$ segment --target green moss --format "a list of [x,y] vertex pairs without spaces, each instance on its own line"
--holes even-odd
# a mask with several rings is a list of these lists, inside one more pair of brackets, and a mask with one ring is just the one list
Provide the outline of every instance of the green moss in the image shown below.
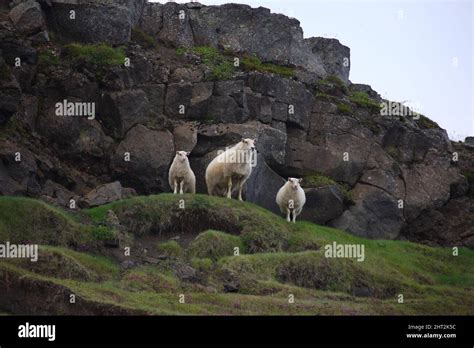
[[340,103],[336,104],[339,113],[343,114],[348,115],[353,113],[353,111],[352,107],[348,104],[343,103]]
[[244,247],[240,237],[218,231],[208,230],[198,235],[189,247],[188,252],[191,256],[202,258],[208,258],[215,261],[225,256],[234,255],[234,249],[239,247],[239,253],[244,253]]
[[438,124],[430,119],[423,115],[419,114],[419,119],[416,121],[419,126],[424,129],[438,129],[440,128]]
[[57,54],[53,51],[50,49],[46,48],[41,50],[40,51],[38,55],[38,63],[39,67],[44,68],[50,67],[52,66],[56,66],[60,64],[60,60]]
[[349,95],[349,100],[359,106],[362,107],[370,109],[372,113],[380,113],[381,106],[380,103],[375,100],[371,99],[367,93],[361,92],[354,92]]
[[262,63],[258,57],[254,55],[247,55],[242,58],[242,65],[244,70],[251,71],[257,71],[265,73],[272,73],[277,74],[283,77],[290,78],[294,76],[294,68],[290,67],[277,65],[269,63]]
[[63,52],[66,58],[71,60],[74,62],[84,62],[88,64],[92,64],[100,67],[105,66],[119,66],[124,65],[126,57],[123,48],[114,48],[105,44],[85,45],[77,43],[73,43],[65,46]]
[[131,40],[141,45],[142,47],[150,49],[151,48],[156,48],[157,44],[156,40],[151,36],[139,28],[137,27],[133,27],[131,33]]
[[172,241],[165,242],[157,245],[156,250],[161,254],[163,254],[169,257],[176,258],[177,258],[183,255],[183,250],[179,244],[175,241],[174,240]]

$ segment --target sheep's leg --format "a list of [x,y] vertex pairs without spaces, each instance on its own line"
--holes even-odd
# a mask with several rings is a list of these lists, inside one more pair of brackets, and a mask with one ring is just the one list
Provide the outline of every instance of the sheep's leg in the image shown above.
[[287,217],[286,218],[289,223],[291,221],[290,216],[291,212],[289,208],[287,208]]
[[239,189],[238,198],[238,200],[242,201],[243,200],[242,197],[242,191],[244,183],[244,182],[245,181],[241,180],[238,185]]
[[293,211],[292,216],[293,216],[293,220],[292,220],[294,224],[296,219],[296,215],[295,211]]
[[177,181],[178,180],[174,179],[174,192],[172,193],[177,194],[177,188],[178,184],[177,186]]
[[232,198],[232,177],[229,177],[228,180],[228,187],[227,198]]
[[183,194],[183,190],[184,180],[181,180],[180,183],[180,194]]

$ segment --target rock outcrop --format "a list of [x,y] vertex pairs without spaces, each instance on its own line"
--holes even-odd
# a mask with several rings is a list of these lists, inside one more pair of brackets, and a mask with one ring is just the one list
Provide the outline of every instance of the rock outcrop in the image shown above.
[[[382,115],[379,103],[388,102],[369,86],[349,82],[350,49],[333,39],[317,38],[305,39],[298,21],[262,8],[254,9],[245,5],[206,6],[196,3],[185,4],[167,3],[50,0],[19,2],[11,9],[1,8],[3,16],[11,19],[0,23],[0,193],[6,195],[28,195],[66,206],[72,197],[92,206],[120,198],[119,185],[133,189],[139,194],[169,192],[166,176],[175,151],[191,151],[190,162],[196,175],[198,192],[205,193],[204,169],[219,150],[236,143],[243,137],[257,138],[258,161],[244,191],[245,198],[277,213],[275,194],[288,176],[301,177],[312,184],[306,188],[308,201],[301,218],[341,228],[360,236],[381,239],[407,238],[430,243],[472,245],[469,223],[461,223],[462,215],[470,212],[473,174],[470,138],[460,149],[449,141],[446,132],[424,116]],[[121,45],[120,57],[130,58],[130,65],[98,61],[94,55],[88,60],[68,56],[63,44],[76,40],[83,44],[104,43],[111,55]],[[95,104],[96,118],[57,116],[55,104],[64,100]],[[235,58],[244,59],[254,55],[259,58],[258,64],[248,67],[224,65]],[[53,33],[50,41],[33,40],[31,35]],[[430,220],[453,231],[445,236]],[[196,50],[201,45],[214,61]],[[75,21],[69,18],[70,10],[75,10]],[[463,156],[455,161],[455,152],[462,152]]]

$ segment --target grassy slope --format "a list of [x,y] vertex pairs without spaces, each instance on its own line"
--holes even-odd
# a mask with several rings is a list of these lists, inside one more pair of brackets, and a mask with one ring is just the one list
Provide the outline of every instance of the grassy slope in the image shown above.
[[[40,249],[40,260],[36,265],[23,261],[0,261],[0,289],[15,277],[24,281],[51,283],[71,290],[80,298],[93,303],[154,314],[447,314],[474,314],[474,251],[461,248],[458,256],[452,256],[451,248],[433,248],[408,242],[367,240],[333,229],[302,221],[292,225],[264,209],[253,204],[202,195],[185,196],[186,210],[177,209],[177,196],[163,194],[157,196],[139,197],[88,210],[80,214],[71,214],[38,201],[25,198],[0,197],[0,242],[8,240],[13,242],[30,241],[46,245]],[[210,229],[231,232],[233,236],[213,231],[205,232],[182,251],[173,250],[175,256],[156,265],[145,264],[127,270],[120,268],[117,260],[96,255],[90,227],[82,221],[102,222],[110,208],[114,211],[136,240],[157,233],[176,233],[180,229],[194,235]],[[360,243],[365,245],[365,262],[346,259],[328,259],[323,256],[324,244],[339,243]],[[176,274],[176,264],[192,265],[199,274],[199,282],[182,281]],[[241,285],[238,293],[223,293],[223,287],[230,277]],[[233,256],[231,247],[234,243],[240,248],[241,256]],[[178,294],[186,294],[186,304],[179,303]],[[295,295],[295,304],[288,304],[288,294]],[[404,294],[404,304],[397,303],[397,295]],[[90,254],[71,250],[82,250],[88,245]],[[358,291],[366,292],[365,296],[355,296]],[[181,224],[178,229],[172,227],[177,221]]]

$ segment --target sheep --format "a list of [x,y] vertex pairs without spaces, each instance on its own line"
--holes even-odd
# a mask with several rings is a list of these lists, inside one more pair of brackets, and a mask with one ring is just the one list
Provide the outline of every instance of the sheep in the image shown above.
[[282,213],[286,213],[287,221],[290,222],[291,220],[290,216],[292,215],[292,222],[295,223],[296,216],[300,214],[306,201],[305,193],[301,186],[302,179],[292,178],[290,177],[286,183],[281,187],[276,196],[276,202],[280,209]]
[[206,170],[205,177],[209,195],[225,196],[232,199],[232,190],[238,188],[238,200],[242,200],[242,192],[243,186],[251,174],[255,158],[255,151],[256,139],[243,138],[240,142],[220,154],[211,161]]
[[196,181],[194,173],[191,168],[189,162],[188,155],[191,153],[184,151],[176,151],[176,154],[172,163],[169,170],[169,184],[174,194],[178,194],[178,184],[179,186],[179,194],[187,193],[195,194],[195,187]]

